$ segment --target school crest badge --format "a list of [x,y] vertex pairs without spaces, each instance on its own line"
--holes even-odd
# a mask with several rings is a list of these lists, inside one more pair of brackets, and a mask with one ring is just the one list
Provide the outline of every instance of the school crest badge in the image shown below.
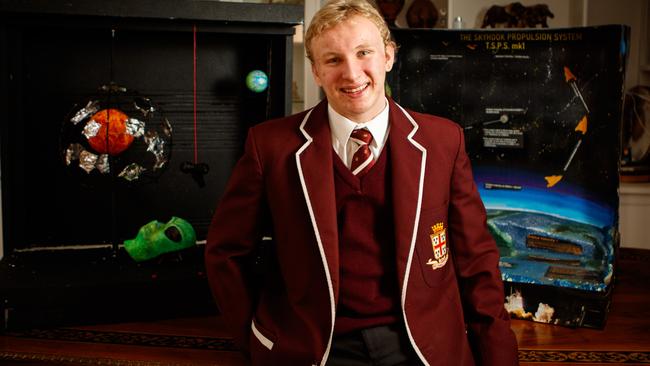
[[443,223],[437,223],[431,227],[432,230],[432,234],[430,234],[434,257],[429,259],[426,264],[431,266],[433,270],[443,267],[446,263],[448,259],[448,252],[446,236],[446,230]]

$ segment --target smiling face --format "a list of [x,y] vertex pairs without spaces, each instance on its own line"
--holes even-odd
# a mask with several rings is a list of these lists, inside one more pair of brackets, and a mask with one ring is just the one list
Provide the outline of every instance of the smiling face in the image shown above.
[[376,25],[366,18],[359,15],[353,15],[339,24],[327,29],[311,40],[312,60],[312,73],[317,84],[322,87],[332,108],[340,114],[353,121],[359,123],[368,121],[380,113],[385,105],[385,91],[384,87],[386,72],[391,70],[394,59],[394,49],[392,45],[385,46],[379,30]]

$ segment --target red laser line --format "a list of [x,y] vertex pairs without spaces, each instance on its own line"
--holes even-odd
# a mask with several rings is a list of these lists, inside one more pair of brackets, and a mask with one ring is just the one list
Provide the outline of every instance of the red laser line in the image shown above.
[[193,123],[194,131],[193,129],[194,149],[194,164],[198,163],[197,133],[197,45],[196,36],[197,30],[196,25],[193,25]]

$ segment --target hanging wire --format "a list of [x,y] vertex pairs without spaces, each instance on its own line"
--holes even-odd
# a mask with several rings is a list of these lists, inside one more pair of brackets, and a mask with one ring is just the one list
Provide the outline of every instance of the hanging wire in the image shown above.
[[197,32],[197,28],[195,24],[193,26],[193,132],[194,164],[198,164],[197,129],[197,42],[196,38]]
[[[111,217],[111,240],[113,248],[112,253],[113,257],[116,258],[118,253],[119,247],[117,229],[118,224],[117,213],[117,200],[115,186],[115,176],[113,160],[110,154],[108,154],[111,180],[111,208],[112,212]],[[109,66],[110,80],[109,80],[107,113],[106,130],[106,146],[107,154],[109,149],[110,115],[110,108],[112,104],[112,87],[114,84],[114,63],[115,41],[115,28],[111,27],[111,32],[110,55]]]

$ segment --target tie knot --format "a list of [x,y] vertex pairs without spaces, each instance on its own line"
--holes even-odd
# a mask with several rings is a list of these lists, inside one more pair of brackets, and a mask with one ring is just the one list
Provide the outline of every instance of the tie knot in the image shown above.
[[350,138],[354,140],[360,145],[365,145],[369,144],[372,140],[373,139],[372,135],[368,129],[364,128],[362,129],[356,129],[352,131]]

